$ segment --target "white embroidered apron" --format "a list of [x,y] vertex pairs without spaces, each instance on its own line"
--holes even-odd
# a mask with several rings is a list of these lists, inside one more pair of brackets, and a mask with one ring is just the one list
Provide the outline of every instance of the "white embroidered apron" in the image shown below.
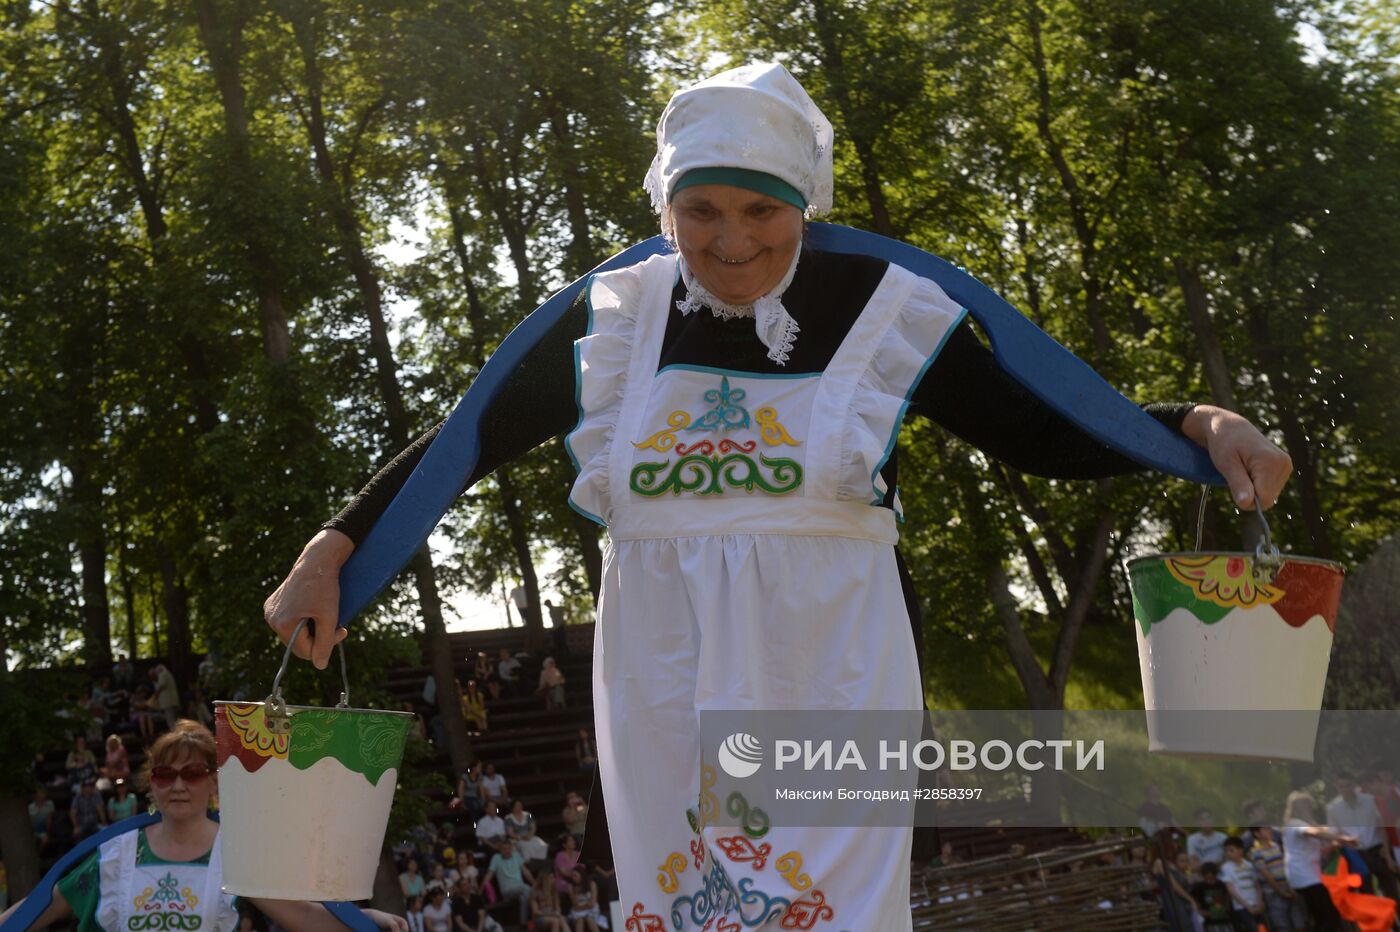
[[221,868],[220,844],[216,837],[209,864],[161,863],[137,864],[138,831],[131,831],[104,843],[99,850],[100,897],[97,915],[98,924],[108,932],[139,932],[165,930],[209,932],[231,932],[237,928],[238,916],[231,897],[220,892]]
[[691,827],[712,764],[701,760],[698,715],[703,709],[923,709],[922,688],[893,548],[899,534],[880,471],[889,457],[912,390],[963,313],[932,283],[892,266],[823,373],[761,374],[697,366],[657,368],[676,275],[675,257],[665,256],[591,280],[589,333],[576,344],[580,422],[566,443],[580,471],[569,502],[609,528],[595,639],[594,692],[599,764],[627,930],[776,928],[895,932],[910,929],[909,878],[912,827],[809,828],[774,826],[760,839],[720,826]]

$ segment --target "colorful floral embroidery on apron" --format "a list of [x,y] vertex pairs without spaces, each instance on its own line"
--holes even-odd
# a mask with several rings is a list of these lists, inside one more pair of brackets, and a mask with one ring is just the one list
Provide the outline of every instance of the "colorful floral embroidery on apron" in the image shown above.
[[[800,445],[779,420],[779,414],[773,406],[759,407],[752,418],[742,403],[747,394],[744,388],[731,387],[727,376],[722,376],[719,387],[704,391],[703,399],[712,406],[696,421],[684,410],[673,411],[667,418],[667,427],[632,445],[638,449],[651,449],[664,454],[673,450],[679,459],[637,463],[630,474],[629,487],[636,493],[650,497],[691,492],[701,495],[722,494],[727,487],[752,493],[756,488],[773,495],[784,495],[801,486],[804,468],[796,460],[759,453],[756,461],[752,455],[760,442],[768,446]],[[702,439],[689,444],[678,441],[677,432],[726,432],[750,429],[756,421],[760,435],[753,439]]]

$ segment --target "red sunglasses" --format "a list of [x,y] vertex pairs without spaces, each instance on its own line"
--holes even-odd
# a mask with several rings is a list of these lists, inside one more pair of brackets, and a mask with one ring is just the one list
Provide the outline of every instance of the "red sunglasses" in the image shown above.
[[206,765],[198,763],[192,763],[178,769],[168,765],[161,765],[153,767],[151,773],[151,781],[155,786],[166,787],[172,785],[178,776],[188,785],[196,785],[203,782],[209,775],[210,770]]

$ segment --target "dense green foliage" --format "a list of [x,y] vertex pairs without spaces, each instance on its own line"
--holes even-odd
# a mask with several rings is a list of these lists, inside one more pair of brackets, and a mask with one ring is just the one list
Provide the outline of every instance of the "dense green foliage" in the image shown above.
[[[504,333],[554,288],[656,228],[639,185],[651,155],[650,128],[673,87],[725,62],[775,57],[793,69],[837,126],[837,220],[901,237],[964,265],[1138,400],[1211,399],[1241,409],[1291,450],[1298,468],[1274,522],[1288,548],[1356,563],[1400,525],[1396,299],[1400,294],[1400,77],[1395,17],[1384,4],[1194,0],[1044,0],[680,2],[657,18],[638,0],[198,0],[180,5],[138,0],[15,1],[0,6],[0,647],[10,667],[107,660],[114,644],[141,657],[217,650],[226,691],[268,677],[276,658],[260,605],[317,525],[408,439],[444,415]],[[928,423],[913,423],[903,437],[904,548],[923,599],[929,699],[944,706],[1132,705],[1138,686],[1122,559],[1155,548],[1189,546],[1196,492],[1147,474],[1094,484],[1048,481],[1012,474]],[[482,484],[443,525],[451,551],[437,562],[437,587],[495,591],[503,578],[536,587],[533,559],[555,550],[573,613],[585,616],[596,580],[598,535],[564,505],[571,470],[556,441]],[[356,632],[360,658],[403,659],[426,611],[407,576]],[[1210,538],[1230,543],[1235,520],[1222,495],[1210,511]]]

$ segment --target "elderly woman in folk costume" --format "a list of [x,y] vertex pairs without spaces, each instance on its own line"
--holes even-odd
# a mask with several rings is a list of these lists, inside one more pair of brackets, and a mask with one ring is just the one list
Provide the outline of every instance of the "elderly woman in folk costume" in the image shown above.
[[[560,433],[578,469],[569,504],[609,529],[594,654],[594,696],[601,781],[624,911],[645,927],[698,929],[722,915],[754,925],[755,894],[784,904],[800,898],[776,872],[731,859],[702,824],[697,836],[685,817],[697,802],[703,765],[696,714],[705,709],[922,710],[916,606],[894,545],[898,541],[895,440],[907,412],[931,418],[991,455],[1029,473],[1081,479],[1142,468],[1082,433],[1009,377],[963,321],[964,311],[933,283],[890,263],[803,248],[803,217],[829,210],[832,196],[832,128],[802,88],[781,65],[755,64],[724,72],[674,94],[657,125],[657,153],[645,182],[674,253],[594,276],[574,306],[535,347],[482,417],[480,458],[466,485]],[[908,930],[911,828],[771,828],[773,852],[798,851],[811,882],[801,900],[769,911],[805,929]],[[285,640],[304,616],[323,624],[295,646],[322,666],[343,634],[335,629],[339,570],[415,468],[436,427],[381,472],[309,543],[284,583],[266,602],[267,620]],[[1272,505],[1291,468],[1287,456],[1238,415],[1208,406],[1149,405],[1148,412],[1206,447],[1229,481],[1238,503]],[[699,852],[704,868],[657,876],[674,853]]]
[[[216,748],[213,736],[195,721],[180,720],[150,747],[145,778],[162,821],[108,840],[58,882],[51,903],[30,928],[47,928],[51,923],[72,917],[79,932],[124,932],[131,929],[198,929],[202,932],[231,932],[240,925],[235,896],[222,894],[219,823],[208,817],[217,788]],[[260,910],[286,928],[301,930],[342,930],[346,927],[318,903],[258,899],[250,900]],[[381,928],[403,930],[408,927],[403,919],[368,909],[364,913]],[[0,922],[21,907],[22,901],[0,918]]]

